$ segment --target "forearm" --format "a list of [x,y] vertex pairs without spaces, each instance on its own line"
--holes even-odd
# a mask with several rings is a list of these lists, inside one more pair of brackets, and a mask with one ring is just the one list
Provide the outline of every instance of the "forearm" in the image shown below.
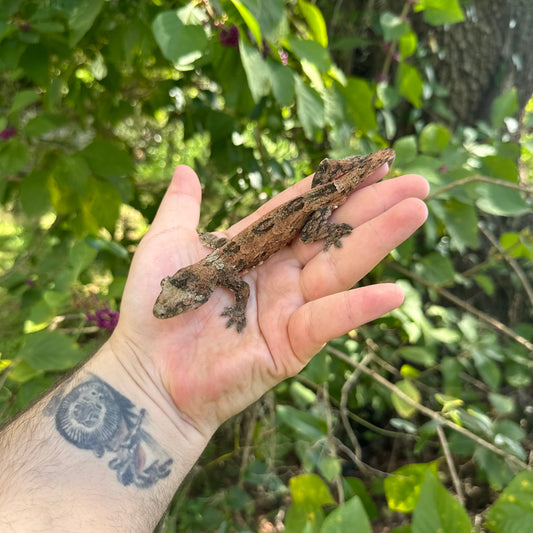
[[112,352],[108,343],[77,373],[4,429],[0,435],[2,466],[0,470],[0,485],[3,495],[0,501],[0,531],[15,531],[102,531],[152,531],[179,485],[205,446],[208,437],[201,435],[180,416],[154,382],[142,374],[134,376],[122,366]]

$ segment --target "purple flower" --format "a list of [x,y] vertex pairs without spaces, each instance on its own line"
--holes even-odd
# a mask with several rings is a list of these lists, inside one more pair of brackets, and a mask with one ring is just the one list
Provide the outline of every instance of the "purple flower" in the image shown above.
[[104,308],[95,310],[94,315],[86,311],[86,318],[88,322],[96,322],[97,326],[101,329],[105,329],[110,332],[113,332],[118,322],[119,316],[119,312],[112,310],[108,308]]
[[239,35],[239,31],[237,26],[233,25],[229,28],[223,27],[221,28],[218,35],[220,44],[226,47],[233,47],[238,49]]
[[281,49],[279,49],[278,52],[280,58],[283,65],[287,65],[288,63],[288,54],[285,50]]
[[17,134],[17,128],[13,126],[9,126],[0,132],[0,139],[4,140],[8,140],[9,139]]

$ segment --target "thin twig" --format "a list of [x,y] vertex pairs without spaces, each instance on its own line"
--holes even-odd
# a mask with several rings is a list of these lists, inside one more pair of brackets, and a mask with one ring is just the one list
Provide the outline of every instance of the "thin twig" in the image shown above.
[[444,452],[445,457],[452,480],[457,496],[461,504],[464,506],[465,500],[463,491],[461,483],[457,473],[453,459],[442,426],[436,425],[436,430]]
[[457,180],[442,187],[431,193],[426,200],[428,201],[437,197],[453,188],[476,182],[487,183],[494,185],[508,188],[526,193],[532,196],[533,192],[533,188],[527,186],[509,182],[500,179],[479,175],[471,176]]
[[526,275],[517,262],[500,244],[494,234],[480,223],[479,228],[494,247],[495,247],[505,260],[515,272],[517,276],[520,280],[529,299],[531,305],[533,306],[533,289]]
[[[501,322],[489,315],[477,309],[468,303],[462,300],[447,290],[436,285],[406,269],[397,263],[391,262],[389,266],[404,275],[436,292],[445,298],[451,301],[488,324],[502,333],[510,337],[531,352],[533,352],[533,344],[525,338],[515,332],[510,328]],[[530,362],[530,367],[533,362]]]
[[531,468],[521,460],[478,436],[467,429],[456,424],[425,406],[415,401],[393,384],[379,374],[353,361],[342,352],[328,345],[328,352],[340,359],[349,365],[355,368],[359,367],[360,370],[385,387],[417,410],[433,420],[435,420],[472,440],[481,446],[498,455],[504,458],[520,470]]
[[[345,431],[349,438],[353,448],[354,454],[360,459],[361,463],[364,467],[363,471],[368,474],[368,471],[365,471],[366,467],[362,461],[362,449],[348,419],[348,415],[349,411],[348,406],[348,395],[359,379],[361,372],[360,368],[356,368],[345,382],[341,390],[341,397],[339,409],[341,418]],[[369,352],[364,357],[360,364],[366,367],[373,357],[373,353]]]

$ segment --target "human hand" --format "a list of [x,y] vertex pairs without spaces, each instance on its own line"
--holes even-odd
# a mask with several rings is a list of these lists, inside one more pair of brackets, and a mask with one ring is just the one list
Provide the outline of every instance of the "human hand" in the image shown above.
[[[120,321],[111,339],[114,352],[131,373],[140,371],[132,367],[140,363],[144,372],[162,388],[163,397],[169,397],[182,416],[205,436],[209,436],[223,421],[243,409],[280,381],[299,372],[325,342],[384,314],[400,305],[403,299],[402,291],[395,284],[381,284],[348,290],[384,257],[422,224],[427,216],[426,206],[421,200],[428,192],[428,184],[421,176],[409,175],[375,184],[386,172],[385,166],[380,169],[333,214],[333,221],[349,223],[355,229],[342,240],[343,247],[322,251],[323,241],[306,245],[297,240],[242,277],[250,285],[251,293],[246,310],[247,325],[241,333],[225,327],[226,320],[219,315],[234,295],[223,289],[216,289],[208,302],[198,309],[167,320],[155,319],[152,314],[153,304],[159,292],[160,279],[206,256],[210,251],[201,244],[196,231],[200,212],[201,190],[197,176],[191,168],[181,166],[176,168],[174,176],[150,229],[140,244],[133,261],[122,303]],[[229,239],[267,212],[310,188],[310,178],[306,178],[275,197],[255,212],[224,232]]]

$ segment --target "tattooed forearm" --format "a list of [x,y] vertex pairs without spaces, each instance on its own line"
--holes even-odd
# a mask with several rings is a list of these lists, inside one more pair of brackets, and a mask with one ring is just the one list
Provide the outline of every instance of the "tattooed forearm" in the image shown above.
[[67,441],[81,449],[92,450],[97,458],[107,456],[109,468],[116,470],[118,480],[124,485],[134,485],[140,488],[147,488],[170,474],[172,459],[142,427],[147,413],[144,409],[137,409],[132,402],[102,380],[92,375],[88,380],[79,384],[66,394],[60,389],[45,408],[45,415],[54,416],[57,430]]

